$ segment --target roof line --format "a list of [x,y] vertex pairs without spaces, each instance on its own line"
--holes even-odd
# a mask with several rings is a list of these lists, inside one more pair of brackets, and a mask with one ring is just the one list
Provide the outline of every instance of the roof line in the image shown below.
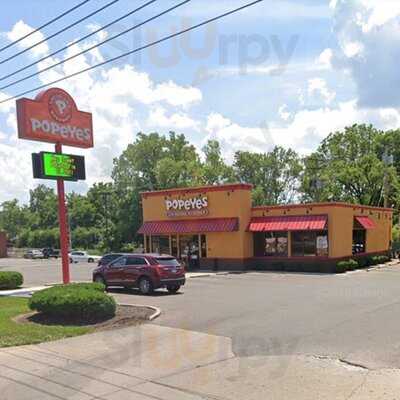
[[342,202],[323,202],[317,203],[312,203],[290,204],[285,205],[281,205],[261,206],[252,207],[252,210],[263,210],[268,211],[266,210],[281,209],[301,208],[320,207],[343,207],[347,208],[371,210],[381,211],[394,212],[393,208],[388,208],[373,206],[364,205]]
[[251,190],[254,186],[250,184],[240,183],[236,183],[234,184],[213,185],[203,186],[189,187],[169,189],[162,190],[156,191],[148,191],[139,193],[144,197],[165,195],[171,195],[183,193],[197,193],[217,191],[242,190]]

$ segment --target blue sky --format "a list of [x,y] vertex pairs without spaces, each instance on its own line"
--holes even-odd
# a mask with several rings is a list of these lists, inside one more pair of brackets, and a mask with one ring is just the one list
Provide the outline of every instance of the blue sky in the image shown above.
[[[81,109],[93,112],[96,147],[90,151],[71,150],[87,156],[88,182],[68,186],[70,190],[85,191],[91,183],[109,179],[112,161],[133,140],[138,131],[167,133],[171,130],[184,133],[200,149],[209,138],[220,139],[225,158],[230,162],[236,150],[268,151],[275,145],[289,146],[303,154],[311,152],[326,135],[353,123],[371,122],[383,129],[396,129],[400,120],[397,70],[400,2],[393,0],[266,0],[251,8],[186,36],[110,65],[57,85],[70,92]],[[244,4],[249,0],[193,0],[173,12],[143,27],[55,69],[0,92],[0,97],[5,98],[87,67],[192,24],[197,23]],[[0,166],[4,174],[0,178],[0,202],[16,197],[22,201],[27,201],[29,189],[38,184],[31,177],[30,152],[51,149],[49,145],[17,141],[14,102],[0,104]],[[15,2],[3,1],[0,19],[0,48],[80,1],[64,2],[57,0],[22,0]],[[88,20],[9,62],[0,64],[1,76],[42,57],[137,7],[147,1],[120,0],[115,4]],[[74,54],[174,5],[180,1],[161,0],[71,49],[17,75],[21,77]],[[106,4],[112,0],[92,0],[84,6],[16,46],[0,53],[1,59],[31,45]],[[13,82],[11,78],[0,83]]]

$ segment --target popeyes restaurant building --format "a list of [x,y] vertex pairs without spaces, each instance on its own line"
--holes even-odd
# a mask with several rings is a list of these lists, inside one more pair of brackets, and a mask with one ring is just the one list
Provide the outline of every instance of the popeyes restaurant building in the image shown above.
[[192,267],[237,270],[257,268],[269,270],[294,270],[331,272],[338,261],[354,257],[364,257],[370,255],[387,254],[391,245],[392,210],[344,203],[317,203],[275,206],[252,207],[251,194],[252,186],[247,184],[226,185],[166,190],[142,193],[143,224],[138,233],[143,234],[146,252],[157,252],[170,254],[185,261]]

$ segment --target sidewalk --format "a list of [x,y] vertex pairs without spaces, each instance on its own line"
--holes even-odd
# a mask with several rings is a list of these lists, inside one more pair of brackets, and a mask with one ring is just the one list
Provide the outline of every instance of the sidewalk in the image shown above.
[[400,392],[400,370],[371,370],[338,360],[319,356],[285,355],[236,358],[232,351],[230,339],[201,333],[146,324],[141,326],[103,332],[39,345],[0,349],[0,391],[2,400],[179,400],[221,399],[238,400],[258,400],[262,399],[297,400],[390,400],[397,399]]

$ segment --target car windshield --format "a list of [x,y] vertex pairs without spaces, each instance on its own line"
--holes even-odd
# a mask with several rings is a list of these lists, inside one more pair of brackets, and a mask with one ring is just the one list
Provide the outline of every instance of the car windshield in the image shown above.
[[167,266],[178,266],[180,265],[178,261],[174,258],[170,257],[157,257],[154,259],[158,262],[156,263]]

